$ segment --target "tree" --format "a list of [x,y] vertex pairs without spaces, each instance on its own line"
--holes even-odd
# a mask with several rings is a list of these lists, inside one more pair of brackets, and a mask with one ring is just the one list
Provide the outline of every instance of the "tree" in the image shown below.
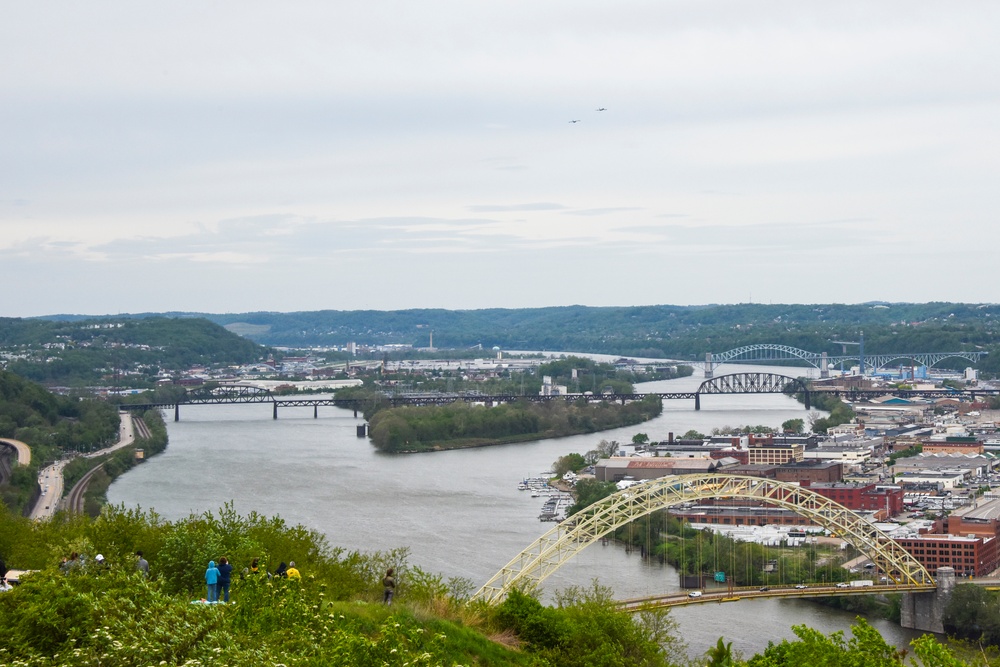
[[554,462],[552,468],[556,476],[561,476],[568,472],[577,472],[588,465],[585,459],[580,453],[571,453],[561,457]]
[[952,597],[947,606],[942,620],[946,631],[960,639],[978,640],[995,645],[1000,644],[1000,609],[997,605],[997,595],[979,586],[968,584],[963,584],[955,587]]
[[692,429],[684,433],[680,438],[687,440],[704,440],[706,436],[702,433],[696,430]]
[[637,445],[640,444],[645,444],[649,442],[649,436],[645,433],[636,433],[632,438],[632,443]]
[[576,503],[569,508],[567,514],[572,515],[609,496],[617,491],[616,483],[612,482],[603,482],[593,479],[580,479],[575,486],[574,492],[576,496]]
[[804,420],[800,418],[796,418],[787,420],[781,424],[782,431],[788,433],[801,434],[804,427]]

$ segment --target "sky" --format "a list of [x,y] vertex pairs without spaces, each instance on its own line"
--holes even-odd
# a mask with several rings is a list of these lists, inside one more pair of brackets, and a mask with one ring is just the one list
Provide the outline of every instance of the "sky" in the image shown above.
[[224,313],[268,311],[736,303],[997,302],[995,262],[1000,236],[1000,2],[660,0],[514,0],[328,1],[16,2],[0,2],[0,234],[0,317],[181,311]]

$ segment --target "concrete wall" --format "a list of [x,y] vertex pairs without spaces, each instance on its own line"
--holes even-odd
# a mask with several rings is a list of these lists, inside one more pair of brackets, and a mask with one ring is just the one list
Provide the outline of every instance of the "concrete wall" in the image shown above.
[[937,572],[937,579],[938,587],[936,591],[923,593],[904,593],[901,608],[901,626],[927,632],[944,633],[943,622],[943,615],[950,599],[956,582],[954,569],[950,567],[940,567]]

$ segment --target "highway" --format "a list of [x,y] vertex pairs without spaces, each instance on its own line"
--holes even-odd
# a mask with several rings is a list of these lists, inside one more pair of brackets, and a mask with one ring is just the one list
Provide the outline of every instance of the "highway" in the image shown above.
[[[64,507],[73,511],[81,511],[83,493],[94,470],[89,471],[72,489],[67,499],[63,502],[64,486],[63,468],[71,459],[66,457],[44,468],[39,475],[39,485],[43,491],[29,517],[38,520],[51,518],[57,510]],[[84,458],[94,458],[108,454],[133,444],[135,439],[135,428],[131,415],[127,412],[121,412],[119,439],[115,444],[107,448],[83,455]]]

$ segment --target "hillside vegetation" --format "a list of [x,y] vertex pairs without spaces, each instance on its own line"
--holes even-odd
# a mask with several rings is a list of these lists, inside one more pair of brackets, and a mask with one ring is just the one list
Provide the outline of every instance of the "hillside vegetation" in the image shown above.
[[[109,506],[96,520],[61,515],[47,523],[33,523],[0,510],[0,552],[11,567],[40,570],[11,592],[0,595],[0,664],[37,665],[145,665],[168,664],[281,665],[667,665],[669,654],[660,647],[666,624],[650,629],[617,612],[606,593],[597,588],[572,592],[557,611],[519,602],[496,610],[464,603],[473,586],[466,580],[447,580],[409,564],[406,549],[368,554],[330,548],[319,533],[255,514],[240,516],[231,507],[175,522],[162,521],[155,513]],[[204,596],[204,572],[208,562],[225,555],[236,565],[230,605],[191,604]],[[273,571],[279,562],[294,560],[303,577],[300,581],[239,572],[257,557],[264,569]],[[397,599],[390,608],[381,604],[382,576],[388,567],[396,568]],[[148,581],[136,572],[134,551],[142,550],[151,567]],[[55,565],[72,551],[82,554],[82,564],[61,572]],[[99,567],[93,556],[101,552],[108,565]]]
[[204,364],[242,364],[260,359],[267,351],[259,345],[241,337],[206,319],[157,317],[141,318],[116,317],[68,321],[38,319],[0,318],[0,346],[8,350],[6,369],[23,377],[50,385],[57,384],[72,387],[100,384],[114,385],[116,374],[129,374],[131,383],[152,385],[161,369],[177,370]]
[[25,466],[13,466],[10,480],[0,480],[0,500],[7,506],[19,511],[24,508],[37,488],[37,474],[42,466],[70,452],[96,449],[115,440],[119,429],[120,419],[115,407],[103,401],[67,397],[54,395],[41,386],[9,372],[0,371],[0,437],[24,441],[32,451],[31,465]]
[[[230,507],[168,523],[154,513],[109,506],[97,519],[60,515],[48,522],[34,523],[0,509],[0,554],[12,568],[37,570],[11,591],[0,595],[0,664],[22,667],[172,665],[405,667],[439,665],[562,667],[800,667],[804,665],[847,665],[893,667],[904,664],[904,653],[887,644],[877,631],[859,618],[850,641],[838,633],[828,637],[803,625],[794,628],[798,639],[770,645],[763,653],[743,660],[722,637],[715,647],[685,647],[667,611],[647,611],[633,616],[616,610],[610,591],[596,584],[559,593],[556,606],[546,606],[530,595],[515,591],[497,608],[466,602],[472,583],[461,579],[446,580],[408,563],[406,549],[368,554],[330,548],[321,534],[256,514],[241,516]],[[913,642],[914,659],[905,664],[932,667],[997,664],[996,656],[977,650],[962,659],[929,635]],[[230,604],[202,604],[206,564],[224,555],[235,564]],[[302,580],[239,572],[255,558],[269,571],[280,561],[296,561]],[[387,567],[395,567],[398,584],[393,606],[381,605],[381,578]],[[150,565],[149,579],[136,571],[135,551],[142,550]],[[83,556],[63,572],[55,564],[72,551]],[[104,566],[95,560],[97,552],[106,557]]]
[[[739,304],[735,305],[600,307],[573,306],[527,309],[360,311],[267,312],[202,316],[225,326],[234,326],[261,344],[293,346],[344,344],[350,340],[365,343],[400,343],[427,348],[432,330],[437,348],[465,348],[479,344],[515,350],[552,350],[700,360],[706,352],[719,352],[758,342],[785,344],[815,352],[841,353],[842,347],[832,341],[857,341],[863,330],[868,352],[950,351],[1000,346],[1000,305],[945,303],[909,304],[870,303],[850,305],[840,304]],[[984,367],[1000,371],[1000,358]]]

